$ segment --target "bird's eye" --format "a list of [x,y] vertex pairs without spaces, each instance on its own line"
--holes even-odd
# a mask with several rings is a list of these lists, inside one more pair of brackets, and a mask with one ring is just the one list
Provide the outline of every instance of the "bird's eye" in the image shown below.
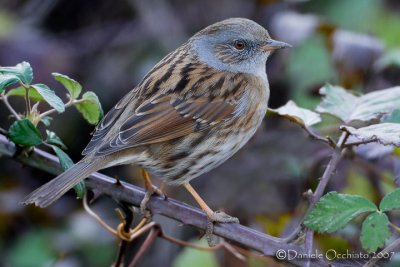
[[238,50],[243,50],[246,46],[245,42],[240,40],[236,40],[234,43],[234,47]]

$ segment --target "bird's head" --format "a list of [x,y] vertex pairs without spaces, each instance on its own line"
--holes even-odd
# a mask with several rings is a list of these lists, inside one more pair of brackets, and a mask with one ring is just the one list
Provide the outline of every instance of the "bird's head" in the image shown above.
[[198,55],[200,60],[209,65],[217,69],[234,72],[240,72],[260,75],[260,73],[265,73],[265,63],[269,56],[274,50],[289,47],[289,44],[271,39],[267,30],[252,20],[241,18],[233,18],[221,21],[207,27],[196,34],[190,40],[194,52]]

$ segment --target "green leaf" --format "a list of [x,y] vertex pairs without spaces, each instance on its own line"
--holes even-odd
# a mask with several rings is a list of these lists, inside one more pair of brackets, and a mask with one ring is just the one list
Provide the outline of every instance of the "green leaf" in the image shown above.
[[390,193],[389,193],[382,199],[380,204],[379,207],[382,212],[389,211],[395,209],[400,209],[400,189],[396,189],[396,190]]
[[[7,92],[7,96],[16,96],[25,97],[26,95],[26,90],[24,87],[20,86],[21,87],[14,88]],[[37,91],[30,87],[28,90],[29,90],[29,98],[34,101],[45,101],[45,100]]]
[[72,79],[65,75],[57,73],[52,73],[52,74],[56,80],[62,84],[68,91],[71,97],[71,98],[75,99],[79,97],[80,93],[81,93],[82,87],[78,82],[73,79]]
[[341,126],[341,129],[348,132],[357,139],[364,142],[377,140],[376,141],[384,145],[389,145],[400,146],[400,124],[396,123],[382,123],[380,124],[376,124],[356,129],[352,127],[348,126]]
[[16,75],[12,74],[1,74],[0,72],[0,93],[2,93],[5,89],[5,88],[18,82],[19,82],[19,78]]
[[[52,145],[52,148],[56,154],[59,159],[61,165],[64,170],[64,171],[68,169],[74,165],[74,163],[70,157],[61,149],[58,147],[54,145]],[[86,187],[84,181],[82,181],[73,187],[77,195],[77,198],[82,198],[84,195],[86,191]]]
[[83,101],[75,104],[75,106],[78,110],[83,116],[90,124],[97,124],[101,119],[103,115],[103,111],[102,110],[101,105],[97,96],[94,92],[89,91],[85,93],[84,93],[82,97]]
[[367,217],[364,221],[362,225],[361,234],[360,238],[362,246],[366,251],[370,252],[374,252],[379,248],[384,246],[386,240],[390,235],[390,233],[388,225],[389,221],[387,215],[383,213],[374,212]]
[[294,102],[290,100],[284,106],[280,107],[277,109],[269,109],[270,112],[283,116],[294,122],[303,126],[311,126],[320,122],[321,122],[321,118],[319,114],[307,109],[298,107],[295,102]]
[[361,96],[356,96],[348,92],[344,88],[337,86],[327,85],[320,89],[321,94],[325,96],[320,104],[316,109],[317,112],[330,114],[338,118],[347,123],[354,121],[369,121],[373,119],[380,118],[382,115],[391,113],[394,110],[400,107],[400,86],[372,92]]
[[33,78],[33,71],[29,63],[27,62],[23,62],[18,64],[14,67],[0,67],[0,73],[5,74],[13,74],[19,78],[19,80],[26,84],[30,84],[32,82]]
[[68,169],[74,165],[74,163],[70,157],[61,149],[58,147],[54,145],[52,145],[52,148],[56,154],[59,159],[61,165],[64,171]]
[[56,135],[57,134],[51,131],[47,130],[46,129],[47,137],[47,142],[52,145],[55,145],[65,150],[67,148],[60,138],[60,137]]
[[43,84],[35,84],[30,86],[35,90],[44,98],[47,103],[60,113],[64,112],[65,111],[65,107],[63,101],[56,95],[54,91],[50,89],[47,85]]
[[363,197],[355,195],[340,194],[336,192],[330,192],[321,198],[309,215],[305,219],[304,223],[307,227],[320,233],[324,232],[331,233],[336,231],[342,228],[350,221],[357,216],[365,212],[376,211],[377,209],[374,203]]
[[11,125],[8,132],[8,136],[10,140],[17,144],[25,146],[34,146],[38,145],[42,143],[42,136],[38,129],[32,124],[32,122],[27,119],[21,119],[23,120],[16,121]]

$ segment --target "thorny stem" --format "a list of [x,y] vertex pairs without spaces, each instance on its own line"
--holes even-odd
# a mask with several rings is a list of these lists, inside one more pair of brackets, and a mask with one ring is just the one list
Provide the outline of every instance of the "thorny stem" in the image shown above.
[[3,93],[5,92],[1,93],[0,98],[4,103],[7,108],[13,115],[17,120],[21,120],[21,116],[14,110],[8,101],[8,97]]

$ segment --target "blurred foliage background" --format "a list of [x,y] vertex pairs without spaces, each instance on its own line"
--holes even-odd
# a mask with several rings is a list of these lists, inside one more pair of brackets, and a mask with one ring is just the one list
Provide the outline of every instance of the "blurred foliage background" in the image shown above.
[[[30,62],[35,72],[35,81],[49,84],[60,96],[64,90],[52,79],[51,72],[64,73],[80,82],[86,90],[91,90],[97,93],[105,111],[109,110],[119,99],[139,82],[146,72],[165,55],[177,47],[197,31],[214,22],[231,17],[244,17],[252,19],[269,29],[272,38],[293,44],[293,48],[280,51],[271,57],[267,65],[267,71],[271,87],[270,107],[277,108],[293,98],[300,106],[312,108],[319,102],[318,89],[327,82],[364,92],[386,88],[400,84],[400,2],[395,0],[286,0],[224,0],[220,1],[152,0],[81,1],[77,0],[0,0],[0,66],[12,66],[23,61]],[[300,128],[285,121],[271,116],[265,119],[265,123],[248,145],[230,160],[204,177],[194,180],[193,185],[213,209],[222,209],[252,228],[279,236],[289,233],[301,218],[307,203],[301,193],[314,187],[324,168],[330,150],[307,138]],[[81,201],[75,201],[73,191],[46,210],[21,206],[17,203],[30,191],[52,178],[47,174],[0,157],[0,266],[109,266],[115,258],[118,242],[82,210]],[[356,164],[346,160],[341,163],[329,189],[362,195],[377,202],[383,193],[394,187],[399,168],[396,157],[380,157],[379,153]],[[158,240],[141,261],[140,266],[266,266],[253,258],[244,263],[223,252],[212,254],[179,247],[164,240]],[[93,128],[84,121],[76,110],[72,109],[55,117],[51,127],[68,146],[68,153],[75,161],[80,159],[80,153],[89,140]],[[316,242],[323,249],[360,251],[360,244],[352,239],[359,234],[356,222],[334,236],[319,235]],[[202,233],[164,218],[156,217],[166,233],[185,240],[198,240]],[[104,171],[110,175],[143,186],[138,170],[132,165]],[[94,209],[113,225],[118,225],[118,218],[113,211],[115,204],[105,198],[96,202]],[[167,188],[168,195],[194,205],[193,201],[183,188]],[[0,104],[0,127],[7,129],[12,121],[7,119],[8,111]],[[321,125],[320,130],[328,135],[334,124],[333,120],[329,125]],[[378,169],[359,167],[368,164],[372,160],[378,164]],[[133,254],[140,246],[142,239],[131,244]],[[23,101],[11,99],[16,107],[23,109]],[[271,260],[269,266],[282,264]]]

